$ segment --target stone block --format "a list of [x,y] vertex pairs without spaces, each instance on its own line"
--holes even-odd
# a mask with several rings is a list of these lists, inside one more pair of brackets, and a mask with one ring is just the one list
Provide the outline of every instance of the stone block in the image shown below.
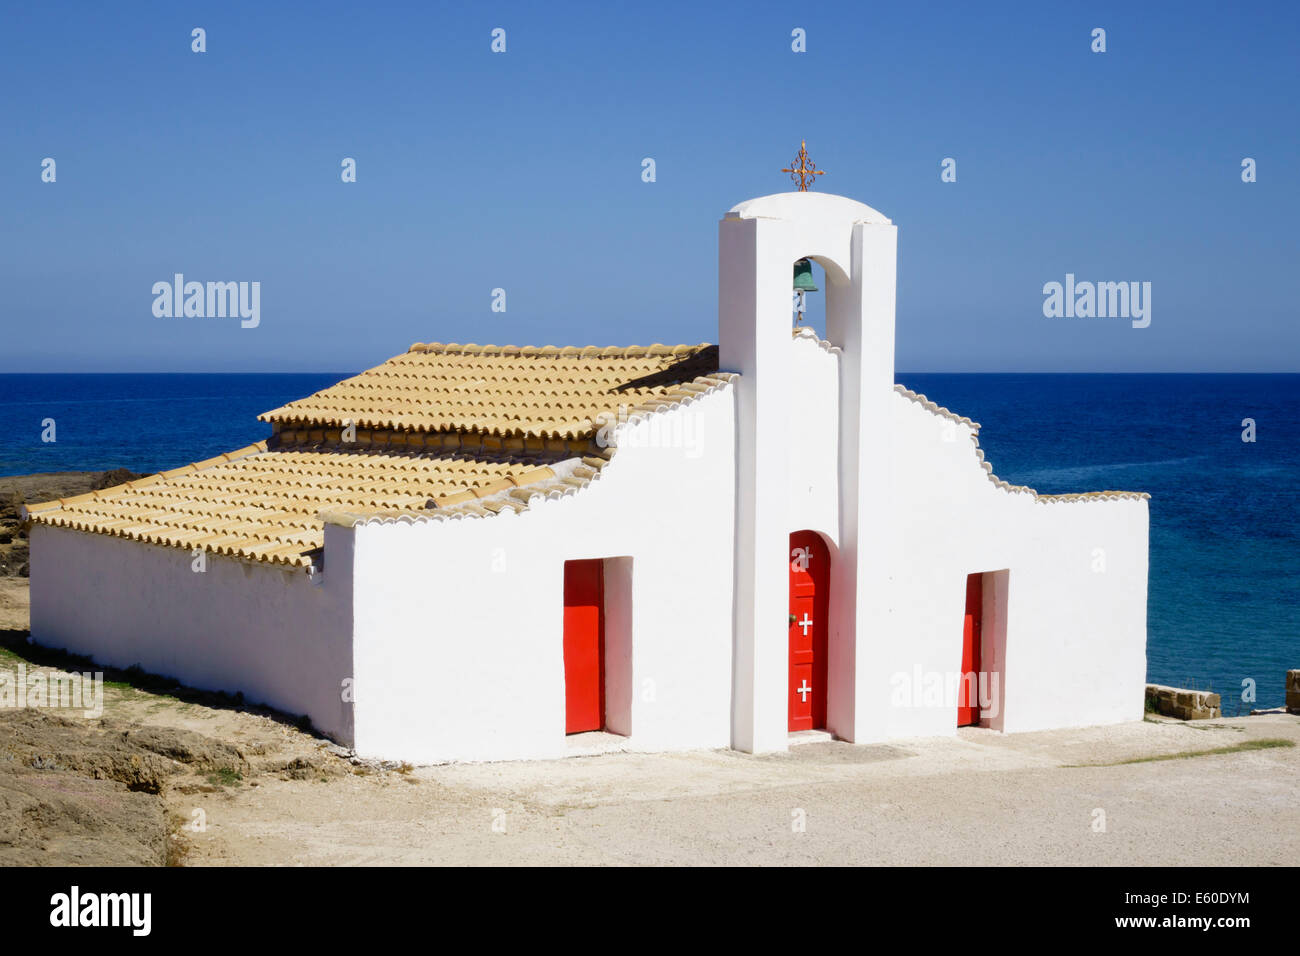
[[1158,685],[1146,685],[1147,709],[1156,713],[1185,720],[1216,719],[1222,716],[1220,695],[1206,691],[1189,690]]

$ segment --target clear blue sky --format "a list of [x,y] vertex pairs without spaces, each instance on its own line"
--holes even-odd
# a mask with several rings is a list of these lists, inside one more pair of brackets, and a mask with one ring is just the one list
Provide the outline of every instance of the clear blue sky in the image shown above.
[[[782,173],[804,137],[825,175],[817,188],[863,200],[899,225],[898,368],[909,371],[1300,371],[1300,178],[1300,4],[880,4],[859,2],[806,4],[314,3],[7,3],[0,15],[0,284],[0,371],[348,371],[375,364],[414,341],[605,345],[716,339],[716,222],[734,202],[791,188]],[[1153,283],[1152,324],[1044,318],[1042,286],[1070,272],[1083,279]],[[195,280],[260,280],[262,323],[153,317],[151,286],[178,271]],[[358,183],[340,182],[341,158],[357,159]],[[958,182],[940,183],[942,158],[958,160]],[[1258,183],[1241,183],[1240,161],[1257,159]],[[207,29],[207,53],[190,52],[190,30]],[[507,53],[489,51],[492,28],[507,29]],[[1090,52],[1092,28],[1107,29],[1107,53]],[[56,158],[57,183],[40,182],[41,159]],[[507,313],[490,311],[492,288],[507,289]],[[806,29],[808,53],[790,51],[792,28]],[[641,182],[641,159],[656,159],[657,183]]]

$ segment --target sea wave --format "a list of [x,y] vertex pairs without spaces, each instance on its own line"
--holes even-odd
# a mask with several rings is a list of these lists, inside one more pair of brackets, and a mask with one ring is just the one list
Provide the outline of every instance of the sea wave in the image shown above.
[[1033,485],[1035,481],[1046,482],[1082,480],[1118,471],[1137,469],[1147,470],[1185,465],[1192,462],[1210,459],[1209,455],[1202,454],[1184,457],[1149,461],[1135,461],[1062,467],[1034,468],[1020,473],[1017,479],[1027,484]]

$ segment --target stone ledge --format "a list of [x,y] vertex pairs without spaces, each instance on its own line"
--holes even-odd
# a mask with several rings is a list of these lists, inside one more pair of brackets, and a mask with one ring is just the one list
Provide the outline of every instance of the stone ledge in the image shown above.
[[1217,719],[1222,716],[1220,695],[1204,691],[1191,690],[1148,684],[1146,688],[1146,702],[1147,710],[1159,714],[1184,720]]

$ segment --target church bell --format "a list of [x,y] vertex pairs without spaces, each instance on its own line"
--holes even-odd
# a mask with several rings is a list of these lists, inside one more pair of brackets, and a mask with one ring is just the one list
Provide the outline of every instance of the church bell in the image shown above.
[[811,261],[806,258],[801,258],[795,262],[793,270],[793,290],[799,292],[815,292],[820,291],[814,281]]

